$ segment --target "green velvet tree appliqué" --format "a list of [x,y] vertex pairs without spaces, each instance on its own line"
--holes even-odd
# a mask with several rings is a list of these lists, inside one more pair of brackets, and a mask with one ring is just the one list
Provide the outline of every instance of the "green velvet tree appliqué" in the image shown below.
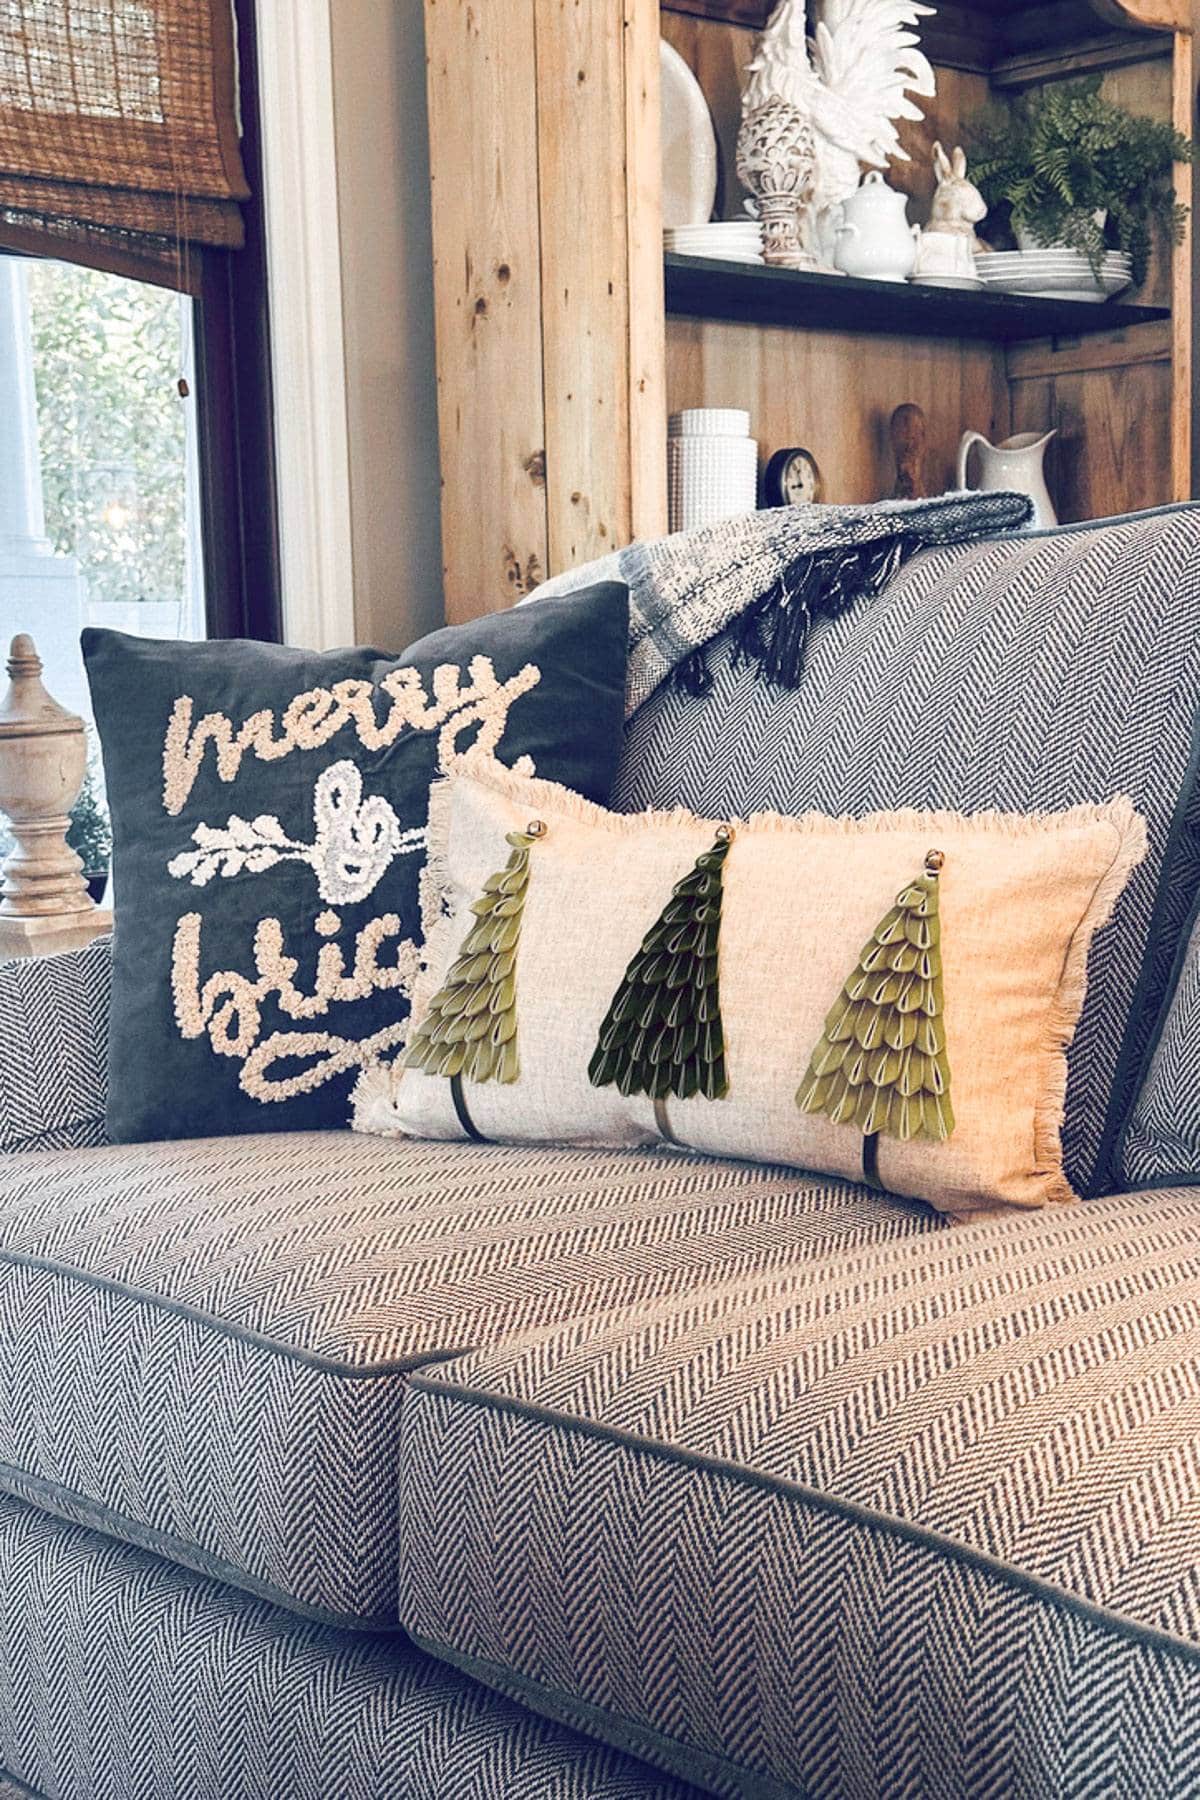
[[460,1090],[461,1081],[515,1083],[521,1074],[517,1039],[516,962],[530,871],[530,850],[547,829],[541,821],[532,821],[525,831],[506,834],[512,852],[504,869],[488,878],[482,895],[470,907],[476,919],[402,1058],[405,1067],[450,1078]]
[[624,1096],[642,1092],[655,1100],[700,1095],[716,1101],[727,1093],[724,1037],[720,1013],[718,955],[723,891],[723,867],[734,835],[729,827],[720,827],[713,844],[673,889],[671,900],[643,940],[640,950],[630,963],[602,1025],[588,1072],[593,1086],[615,1085]]
[[901,1140],[945,1141],[954,1130],[944,1019],[939,876],[945,860],[940,851],[928,852],[924,873],[902,891],[871,937],[830,1013],[795,1101],[802,1110],[856,1126],[864,1135],[864,1176],[878,1187],[878,1140],[882,1134]]

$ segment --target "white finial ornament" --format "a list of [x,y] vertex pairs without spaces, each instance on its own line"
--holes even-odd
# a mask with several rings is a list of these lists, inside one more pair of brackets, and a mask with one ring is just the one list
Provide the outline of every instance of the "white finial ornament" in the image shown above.
[[86,768],[86,742],[83,721],[53,700],[41,683],[42,665],[31,638],[22,633],[13,639],[7,666],[10,684],[0,700],[0,810],[10,822],[14,846],[0,875],[0,958],[43,954],[79,946],[112,926],[112,915],[97,908],[89,897],[79,857],[66,843],[70,811],[80,792]]

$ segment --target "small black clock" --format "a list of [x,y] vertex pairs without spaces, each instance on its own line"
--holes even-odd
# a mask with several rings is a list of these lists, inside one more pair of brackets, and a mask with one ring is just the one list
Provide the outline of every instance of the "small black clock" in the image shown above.
[[804,448],[788,447],[775,452],[766,466],[763,483],[764,502],[767,507],[818,502],[822,499],[823,482],[819,465],[811,452]]

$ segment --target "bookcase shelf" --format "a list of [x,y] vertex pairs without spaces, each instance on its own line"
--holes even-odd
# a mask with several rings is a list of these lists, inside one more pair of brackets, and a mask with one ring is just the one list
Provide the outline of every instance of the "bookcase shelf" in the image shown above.
[[665,293],[667,314],[770,325],[941,338],[964,338],[1006,343],[1053,337],[1076,337],[1169,319],[1169,308],[1109,301],[1102,303],[1021,296],[986,290],[973,292],[942,287],[865,280],[670,254],[665,257]]

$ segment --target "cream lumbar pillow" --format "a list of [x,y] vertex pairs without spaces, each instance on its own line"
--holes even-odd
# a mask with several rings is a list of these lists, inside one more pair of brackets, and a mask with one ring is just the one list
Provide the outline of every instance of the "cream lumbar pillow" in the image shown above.
[[469,763],[433,791],[430,817],[431,875],[441,886],[443,919],[431,933],[407,1051],[390,1068],[365,1075],[358,1094],[358,1128],[430,1137],[636,1146],[663,1140],[703,1151],[827,1171],[923,1199],[950,1213],[1074,1200],[1060,1153],[1067,1051],[1085,996],[1089,946],[1146,850],[1145,825],[1126,798],[1039,816],[908,811],[854,818],[756,816],[747,821],[708,821],[686,814],[613,815],[552,784]]

